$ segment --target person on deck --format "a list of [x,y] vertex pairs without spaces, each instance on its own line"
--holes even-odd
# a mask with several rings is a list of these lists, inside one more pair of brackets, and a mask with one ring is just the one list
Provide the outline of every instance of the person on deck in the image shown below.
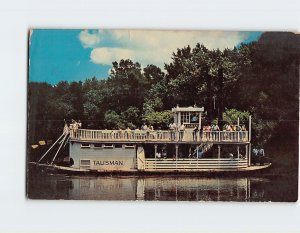
[[231,140],[231,136],[233,136],[231,134],[233,133],[231,133],[233,130],[230,124],[226,124],[226,126],[225,130],[227,131],[226,135],[227,135],[226,139]]
[[125,131],[126,139],[130,139],[131,137],[131,130],[128,126],[127,129]]
[[197,137],[199,130],[198,126],[194,128],[192,133],[193,135],[193,141],[197,141]]
[[69,133],[69,128],[67,123],[66,122],[63,130],[63,132],[65,135]]
[[243,124],[241,128],[242,134],[242,140],[245,141],[246,141],[246,132],[244,131],[247,131],[246,126]]
[[184,136],[185,126],[183,123],[179,128],[179,140],[182,141]]
[[197,158],[199,159],[200,157],[201,159],[204,153],[204,150],[203,152],[200,148],[196,151],[197,154]]
[[167,152],[166,145],[164,145],[162,149],[162,156],[165,160],[167,157]]
[[235,127],[235,131],[239,132],[237,133],[238,137],[239,142],[241,139],[242,141],[242,134],[241,129],[242,129],[240,125],[236,125]]
[[158,127],[157,134],[157,138],[158,140],[162,139],[162,134],[161,127]]
[[70,125],[70,130],[73,130],[75,138],[76,136],[77,138],[77,135],[78,123],[73,119],[72,118],[72,123]]
[[208,125],[206,127],[206,139],[209,140],[211,139],[211,127],[212,126]]
[[176,125],[174,122],[170,124],[169,127],[171,140],[175,140],[175,131]]
[[198,117],[195,113],[192,117],[191,122],[193,123],[197,123],[198,121]]
[[156,159],[157,157],[160,161],[161,157],[161,153],[157,152],[156,155]]
[[79,129],[80,128],[82,127],[82,124],[80,120],[79,119],[77,124]]
[[217,140],[217,132],[221,130],[220,129],[217,123],[213,124],[211,128],[213,132],[212,131],[212,136],[213,140]]

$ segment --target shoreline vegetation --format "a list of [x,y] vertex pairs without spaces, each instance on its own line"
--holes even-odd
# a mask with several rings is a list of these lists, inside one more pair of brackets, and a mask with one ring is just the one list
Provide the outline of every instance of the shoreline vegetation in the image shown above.
[[128,127],[132,129],[141,127],[144,123],[153,125],[155,129],[167,127],[171,121],[172,115],[170,109],[178,104],[182,106],[191,106],[196,105],[205,109],[204,124],[217,123],[221,129],[226,123],[236,124],[238,117],[241,124],[246,124],[250,114],[253,120],[252,137],[252,148],[264,148],[267,156],[271,158],[273,164],[270,170],[274,174],[289,173],[289,171],[298,171],[299,90],[299,68],[300,40],[297,34],[285,32],[267,32],[262,34],[258,41],[247,44],[242,44],[234,49],[216,50],[210,50],[200,43],[193,48],[189,47],[179,48],[172,55],[172,62],[165,65],[164,70],[151,64],[143,68],[139,63],[128,60],[114,61],[108,79],[99,80],[95,77],[77,82],[68,82],[62,81],[54,85],[32,82],[28,82],[28,161],[34,161],[48,145],[33,149],[32,145],[42,141],[51,141],[60,135],[65,121],[69,123],[72,119],[81,120],[83,128],[94,129],[124,129]]

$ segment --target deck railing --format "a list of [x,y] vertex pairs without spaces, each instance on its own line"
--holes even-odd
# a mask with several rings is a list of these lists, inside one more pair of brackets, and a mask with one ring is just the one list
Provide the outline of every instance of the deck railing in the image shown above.
[[132,130],[133,131],[125,130],[98,130],[78,129],[76,130],[71,130],[70,135],[71,139],[83,140],[102,141],[115,141],[138,142],[172,142],[172,141],[176,142],[180,141],[185,142],[248,142],[248,131],[206,131],[194,133],[193,131],[188,131],[182,132],[166,130],[156,130],[152,131]]
[[194,171],[206,169],[211,170],[227,170],[241,168],[246,168],[248,165],[248,160],[240,158],[231,159],[227,158],[213,159],[176,159],[178,160],[172,159],[151,159],[147,158],[149,159],[145,159],[144,170],[149,171],[157,171],[161,170],[176,171],[174,170],[183,171]]

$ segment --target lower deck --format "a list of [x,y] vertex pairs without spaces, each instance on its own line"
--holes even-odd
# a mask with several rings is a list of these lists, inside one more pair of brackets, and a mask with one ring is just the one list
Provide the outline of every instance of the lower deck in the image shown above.
[[248,163],[247,159],[179,159],[175,160],[171,159],[159,159],[161,160],[153,159],[145,159],[142,170],[147,171],[185,171],[183,172],[192,171],[217,170],[228,170],[246,168],[248,167]]
[[219,171],[230,170],[228,171],[243,169],[250,167],[251,161],[249,154],[250,144],[224,145],[210,143],[188,144],[133,144],[94,142],[86,142],[70,141],[70,158],[73,163],[71,167],[75,169],[79,169],[108,172],[111,171],[120,171],[129,172],[133,171],[152,172],[175,172],[180,171],[184,172],[199,171]]

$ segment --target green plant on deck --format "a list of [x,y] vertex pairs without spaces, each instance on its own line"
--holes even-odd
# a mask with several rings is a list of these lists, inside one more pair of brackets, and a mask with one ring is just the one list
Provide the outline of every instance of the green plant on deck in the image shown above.
[[228,123],[232,125],[238,124],[237,123],[239,118],[240,125],[241,124],[246,124],[246,122],[248,122],[250,114],[248,111],[242,111],[235,109],[226,109],[224,113],[223,114],[223,120]]

